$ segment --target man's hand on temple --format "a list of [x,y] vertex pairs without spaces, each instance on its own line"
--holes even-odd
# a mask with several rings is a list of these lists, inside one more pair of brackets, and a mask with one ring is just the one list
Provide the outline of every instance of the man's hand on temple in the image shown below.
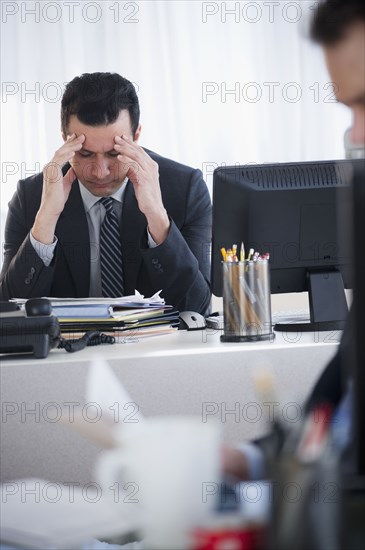
[[127,136],[123,135],[122,137],[116,136],[114,149],[119,152],[118,159],[123,165],[128,167],[127,176],[133,184],[136,197],[140,211],[146,216],[149,231],[153,239],[157,245],[162,243],[166,238],[168,234],[170,223],[167,213],[163,204],[159,180],[158,165],[138,144]]
[[76,177],[75,171],[71,167],[63,177],[62,167],[66,162],[70,162],[77,151],[81,149],[86,137],[82,134],[78,136],[72,133],[67,139],[63,145],[58,149],[50,162],[44,167],[43,174],[43,187],[40,207],[36,216],[34,224],[31,231],[33,236],[36,240],[45,244],[49,244],[53,243],[55,228],[59,217],[69,196],[72,184]]

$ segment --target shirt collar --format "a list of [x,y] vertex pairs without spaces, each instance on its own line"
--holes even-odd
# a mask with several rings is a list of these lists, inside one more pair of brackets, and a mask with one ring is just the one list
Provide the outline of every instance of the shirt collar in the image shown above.
[[[95,196],[78,180],[79,187],[81,196],[86,212],[87,212],[99,201],[101,197]],[[127,183],[129,178],[125,178],[121,186],[114,194],[110,195],[110,197],[121,203],[123,202],[124,195],[126,188]]]

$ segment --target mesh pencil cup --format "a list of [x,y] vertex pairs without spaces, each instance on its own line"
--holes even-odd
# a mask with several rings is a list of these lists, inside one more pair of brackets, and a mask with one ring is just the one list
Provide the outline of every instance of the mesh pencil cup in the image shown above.
[[237,262],[222,262],[223,270],[223,296],[224,330],[221,340],[225,342],[232,342],[266,340],[275,338],[272,329],[270,291],[270,280],[268,260],[259,259],[255,261],[248,260]]

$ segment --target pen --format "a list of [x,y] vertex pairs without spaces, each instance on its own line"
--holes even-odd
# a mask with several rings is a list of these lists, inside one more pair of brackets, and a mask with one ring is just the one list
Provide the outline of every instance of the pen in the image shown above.
[[243,242],[241,242],[240,257],[240,261],[244,261],[245,259],[245,251]]

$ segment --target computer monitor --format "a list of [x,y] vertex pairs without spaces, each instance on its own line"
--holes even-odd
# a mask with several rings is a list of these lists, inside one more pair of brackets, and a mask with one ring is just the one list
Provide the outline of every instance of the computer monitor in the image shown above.
[[324,161],[252,165],[222,167],[215,170],[213,178],[212,290],[214,295],[222,297],[222,283],[221,248],[244,242],[245,252],[252,248],[262,254],[270,252],[271,293],[284,293],[309,291],[310,323],[275,325],[276,330],[337,330],[343,328],[348,309],[344,288],[351,288],[351,254],[347,246],[346,227],[339,227],[337,203],[343,210],[350,209],[349,183],[351,179],[354,165],[362,160]]

